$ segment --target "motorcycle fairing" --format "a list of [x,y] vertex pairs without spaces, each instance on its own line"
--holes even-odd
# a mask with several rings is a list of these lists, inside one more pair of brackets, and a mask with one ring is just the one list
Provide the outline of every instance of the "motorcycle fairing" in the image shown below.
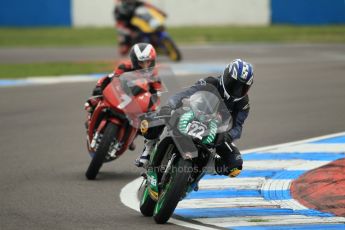
[[155,9],[142,6],[137,8],[134,15],[131,20],[131,24],[136,27],[141,31],[145,33],[154,33],[159,27],[163,26],[165,21],[165,17]]

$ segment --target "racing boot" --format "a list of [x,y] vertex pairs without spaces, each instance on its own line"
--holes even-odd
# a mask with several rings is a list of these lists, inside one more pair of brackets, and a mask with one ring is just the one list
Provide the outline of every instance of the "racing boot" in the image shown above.
[[136,148],[136,146],[134,142],[132,142],[129,146],[129,150],[134,151]]
[[137,167],[141,167],[146,168],[148,165],[150,157],[150,154],[154,148],[156,143],[156,140],[145,140],[144,146],[145,146],[143,153],[135,160],[135,164]]

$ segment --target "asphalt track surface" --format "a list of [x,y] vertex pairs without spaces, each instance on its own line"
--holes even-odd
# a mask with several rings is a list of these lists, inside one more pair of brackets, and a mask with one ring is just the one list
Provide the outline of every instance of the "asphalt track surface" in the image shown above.
[[[94,83],[70,83],[51,85],[0,88],[0,152],[1,156],[0,167],[0,229],[184,229],[179,226],[168,224],[163,227],[155,224],[152,219],[143,217],[138,213],[124,206],[119,199],[120,190],[128,183],[139,176],[140,171],[133,166],[133,162],[142,147],[142,139],[137,140],[137,151],[128,152],[116,161],[105,165],[96,181],[86,181],[84,174],[90,160],[85,147],[85,131],[83,125],[85,114],[82,106],[91,91]],[[246,149],[288,142],[323,135],[345,131],[345,45],[320,45],[298,44],[294,45],[243,44],[239,45],[227,45],[182,47],[186,62],[203,63],[225,63],[239,56],[253,63],[255,70],[255,83],[250,93],[251,103],[251,113],[245,125],[242,139],[236,143],[240,149]],[[11,61],[7,53],[17,57],[12,59],[16,62],[26,62],[27,58],[38,61],[55,60],[103,60],[111,58],[113,48],[65,49],[60,48],[58,54],[52,53],[53,58],[38,49],[29,49],[31,54],[24,58],[27,49],[21,51],[16,49],[12,52],[6,49],[0,49],[0,59],[2,63]],[[204,76],[192,76],[178,77],[183,85],[187,85]]]

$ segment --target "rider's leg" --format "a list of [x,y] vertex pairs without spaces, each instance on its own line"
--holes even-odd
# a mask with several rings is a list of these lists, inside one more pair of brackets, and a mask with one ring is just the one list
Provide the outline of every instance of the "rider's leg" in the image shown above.
[[224,142],[224,143],[219,146],[216,150],[220,158],[216,159],[215,164],[215,169],[218,175],[227,175],[230,177],[235,177],[239,175],[242,169],[243,161],[241,154],[237,147],[231,142],[231,143]]
[[[148,128],[146,132],[142,135],[145,137],[144,145],[144,149],[140,156],[135,160],[135,165],[138,167],[146,167],[148,163],[150,158],[150,154],[155,147],[159,137],[161,134],[164,128],[164,125],[160,125],[162,126],[151,127],[153,128]],[[141,125],[143,125],[144,121],[143,121]]]
[[141,154],[135,161],[135,165],[138,167],[146,167],[148,164],[150,158],[150,154],[154,148],[156,144],[157,140],[157,139],[152,140],[146,139],[145,138],[144,145],[144,150]]

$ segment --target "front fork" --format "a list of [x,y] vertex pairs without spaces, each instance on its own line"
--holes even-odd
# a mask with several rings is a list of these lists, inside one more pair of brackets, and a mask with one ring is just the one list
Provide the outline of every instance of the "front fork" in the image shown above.
[[[98,145],[101,135],[102,131],[105,127],[107,123],[108,122],[104,119],[103,119],[98,126],[96,131],[95,132],[95,133],[92,138],[91,140],[90,135],[88,136],[88,140],[90,144],[90,150],[92,150],[92,152],[95,152],[97,148],[97,143]],[[87,127],[90,128],[90,127],[91,126]],[[87,131],[90,132],[90,130]]]
[[160,188],[162,188],[166,182],[168,178],[168,175],[171,170],[174,160],[175,162],[176,157],[176,153],[175,152],[169,160],[163,174],[161,179],[159,183],[158,182],[158,177],[155,167],[149,167],[146,174],[143,174],[143,177],[146,179],[147,183],[147,188],[150,196],[153,200],[157,201],[159,196],[159,192]]
[[168,162],[165,170],[162,176],[160,183],[158,184],[159,188],[162,188],[164,184],[165,184],[167,179],[167,175],[168,175],[172,167],[172,165],[176,157],[176,153],[174,153]]

